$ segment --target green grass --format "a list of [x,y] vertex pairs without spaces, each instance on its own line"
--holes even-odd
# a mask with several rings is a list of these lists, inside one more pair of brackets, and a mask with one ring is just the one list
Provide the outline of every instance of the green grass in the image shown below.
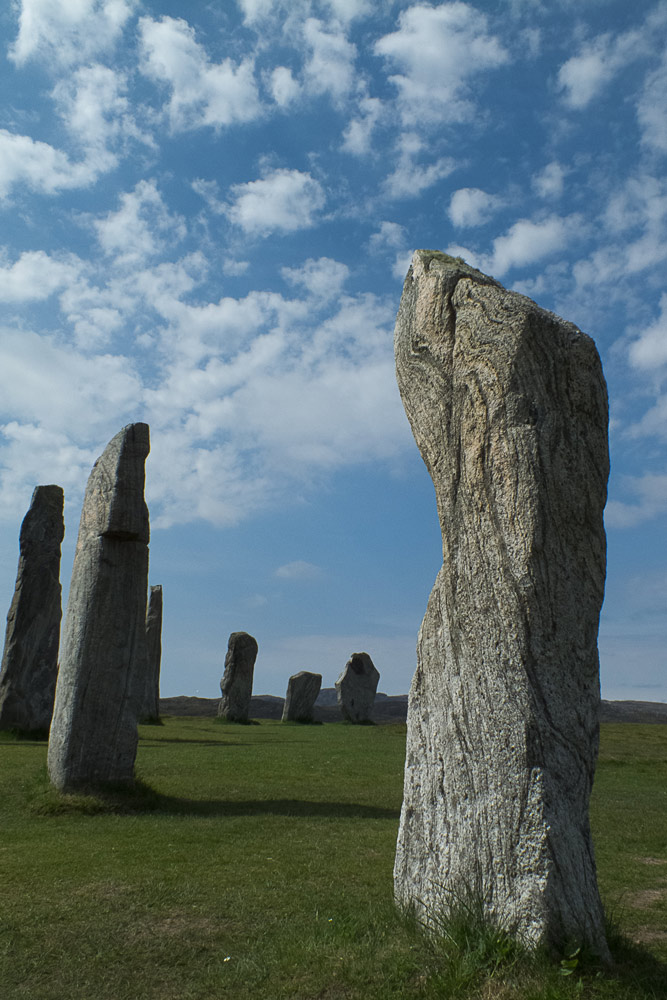
[[503,935],[458,915],[435,943],[395,912],[391,900],[391,875],[401,797],[405,727],[288,726],[268,721],[252,726],[223,726],[213,719],[166,719],[163,726],[141,726],[137,789],[104,796],[61,796],[47,786],[44,743],[0,739],[0,999],[5,1000],[335,1000],[446,1000],[561,1000],[580,996],[605,1000],[665,1000],[667,983],[667,726],[605,725],[592,812],[601,890],[618,926],[612,938],[617,967],[605,974],[579,955],[561,957],[564,964],[526,955]]

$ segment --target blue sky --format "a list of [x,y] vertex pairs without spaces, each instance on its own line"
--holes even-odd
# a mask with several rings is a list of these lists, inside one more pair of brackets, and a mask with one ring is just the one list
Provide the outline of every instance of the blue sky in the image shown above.
[[0,592],[9,607],[16,570],[19,526],[35,484],[63,485],[67,499],[62,581],[67,592],[83,490],[93,463],[113,435],[127,423],[143,419],[152,427],[146,491],[152,520],[151,581],[165,587],[162,693],[216,697],[229,633],[243,628],[259,640],[254,690],[283,695],[291,672],[316,669],[331,686],[351,652],[367,649],[381,673],[380,690],[406,693],[414,670],[416,633],[442,556],[433,491],[400,405],[393,369],[392,328],[410,255],[417,246],[451,251],[583,328],[598,343],[610,391],[612,473],[607,511],[608,581],[600,635],[602,697],[667,701],[667,287],[667,3],[606,0],[483,0],[437,4],[363,0],[230,0],[214,4],[123,0],[17,0],[0,11]]

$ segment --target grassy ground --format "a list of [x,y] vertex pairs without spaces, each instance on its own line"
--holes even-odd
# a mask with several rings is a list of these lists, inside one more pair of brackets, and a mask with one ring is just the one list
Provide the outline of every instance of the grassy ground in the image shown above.
[[405,727],[293,726],[267,721],[240,727],[204,719],[166,719],[164,726],[142,726],[137,770],[142,782],[136,792],[107,799],[59,796],[47,787],[44,744],[4,740],[0,745],[0,1000],[282,1000],[401,1000],[457,997],[461,1000],[560,1000],[579,996],[621,1000],[663,1000],[667,995],[667,726],[605,725],[592,813],[602,893],[624,937],[614,941],[617,968],[604,975],[577,955],[554,962],[527,959],[502,938],[453,925],[443,942],[430,942],[395,914],[391,901],[391,873],[401,796]]

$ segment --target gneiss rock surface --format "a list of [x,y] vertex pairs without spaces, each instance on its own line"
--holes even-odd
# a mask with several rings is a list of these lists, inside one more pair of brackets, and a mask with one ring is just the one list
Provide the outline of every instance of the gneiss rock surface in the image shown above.
[[605,578],[605,537],[602,518],[608,474],[606,387],[594,342],[574,326],[455,259],[429,251],[416,251],[406,279],[396,325],[395,344],[398,384],[414,435],[434,483],[443,544],[443,564],[432,591],[418,641],[418,665],[410,692],[404,796],[394,871],[396,900],[430,920],[472,894],[491,919],[531,944],[582,941],[608,959],[588,814],[598,743],[599,679],[597,632]]
[[59,632],[62,615],[60,573],[61,545],[64,535],[63,506],[63,489],[55,484],[35,487],[29,509],[21,525],[19,543],[20,552],[15,590],[8,614],[0,681],[0,729],[13,729],[26,733],[47,734],[51,720],[58,669]]
[[218,716],[233,722],[244,722],[248,721],[252,691],[255,660],[258,652],[258,644],[252,636],[245,632],[235,632],[230,635],[224,667],[224,672],[220,684],[222,696],[218,708]]
[[163,594],[161,585],[150,586],[150,590],[146,623],[146,664],[144,692],[139,716],[140,720],[155,721],[159,719],[159,691],[161,656],[161,640],[163,609]]
[[367,652],[353,653],[335,684],[338,701],[344,719],[353,723],[362,723],[370,721],[380,675]]
[[48,768],[52,784],[64,790],[133,780],[137,741],[137,671],[146,667],[145,638],[149,527],[148,511],[144,499],[144,464],[149,451],[149,428],[145,423],[130,424],[114,437],[91,471],[84,498],[63,635],[62,652],[48,752]]
[[300,671],[289,678],[282,717],[282,721],[312,722],[315,702],[320,691],[322,680],[322,675],[306,671]]

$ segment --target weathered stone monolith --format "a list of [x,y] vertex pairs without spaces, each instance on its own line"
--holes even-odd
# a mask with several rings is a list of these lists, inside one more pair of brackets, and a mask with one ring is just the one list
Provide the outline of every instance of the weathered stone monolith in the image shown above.
[[149,428],[145,423],[130,424],[113,438],[91,472],[85,493],[64,628],[61,658],[49,743],[48,766],[51,781],[60,790],[133,782],[137,740],[137,671],[145,665],[145,634],[148,563],[149,520],[144,497],[144,464],[149,451]]
[[5,641],[0,678],[0,729],[11,729],[26,734],[47,735],[51,720],[58,669],[59,632],[62,615],[60,573],[61,545],[64,535],[63,506],[63,489],[55,484],[35,487],[29,509],[21,525],[19,541],[19,559],[15,590],[8,614]]
[[443,544],[443,559],[419,634],[416,671],[410,692],[404,795],[394,872],[396,901],[430,923],[457,905],[480,904],[488,918],[531,945],[581,942],[608,959],[588,814],[598,743],[599,675],[597,632],[605,578],[605,537],[602,519],[608,474],[606,386],[594,342],[577,328],[458,260],[436,252],[416,251],[406,279],[396,325],[395,344],[398,383],[414,435],[434,483]]
[[258,651],[258,644],[252,636],[245,632],[235,632],[230,635],[224,667],[224,672],[220,684],[222,696],[218,706],[218,716],[233,722],[247,722],[250,709],[255,661]]
[[289,677],[282,718],[282,722],[291,721],[308,723],[313,721],[313,713],[315,702],[320,691],[322,680],[322,675],[306,671],[301,671]]
[[162,585],[156,585],[150,587],[146,625],[146,661],[145,679],[143,699],[139,716],[140,720],[154,722],[159,721],[159,694],[161,655],[161,640],[163,605]]
[[349,722],[358,724],[370,721],[380,675],[367,652],[353,653],[339,677],[335,682],[338,704],[344,718]]

